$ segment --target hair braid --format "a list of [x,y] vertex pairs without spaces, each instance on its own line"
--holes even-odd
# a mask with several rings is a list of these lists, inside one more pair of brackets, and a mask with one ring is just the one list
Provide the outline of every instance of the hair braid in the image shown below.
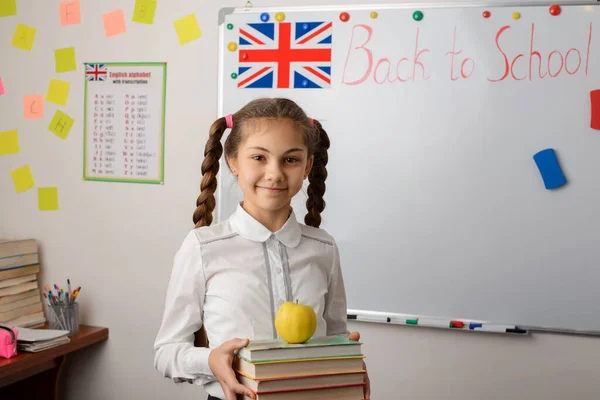
[[319,136],[319,142],[314,153],[314,157],[313,166],[309,175],[309,185],[307,191],[308,197],[306,204],[308,212],[304,218],[306,225],[312,226],[318,228],[321,223],[321,217],[320,213],[325,209],[325,201],[323,197],[326,189],[325,181],[327,177],[328,150],[330,146],[330,141],[326,132],[317,120],[313,120],[314,126],[318,132]]
[[[200,187],[201,192],[196,201],[196,208],[193,214],[193,221],[196,228],[204,226],[209,226],[213,220],[213,211],[216,205],[214,194],[217,187],[217,175],[220,167],[219,162],[223,152],[223,148],[221,141],[223,135],[227,127],[225,118],[220,118],[213,123],[210,130],[209,138],[205,147],[204,158],[201,168],[202,176]],[[209,343],[204,323],[199,331],[194,332],[194,346],[209,348]]]
[[217,187],[217,176],[219,169],[219,161],[223,152],[223,147],[221,143],[221,139],[226,129],[226,123],[225,118],[220,118],[215,121],[211,127],[208,141],[205,147],[204,158],[201,168],[202,176],[200,187],[200,194],[197,199],[196,204],[196,208],[193,214],[193,220],[195,227],[208,226],[213,222],[213,211],[216,205],[214,194]]

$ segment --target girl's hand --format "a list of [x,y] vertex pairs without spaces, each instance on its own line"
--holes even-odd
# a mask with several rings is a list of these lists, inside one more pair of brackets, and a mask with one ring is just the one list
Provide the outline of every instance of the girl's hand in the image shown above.
[[249,339],[241,339],[237,338],[223,343],[222,345],[214,349],[210,352],[208,361],[210,369],[218,380],[223,390],[227,400],[236,400],[238,394],[247,396],[255,400],[255,394],[248,388],[239,383],[232,367],[234,356],[234,350],[243,348],[249,344]]
[[[365,377],[364,396],[365,400],[370,400],[370,381],[367,370],[366,364],[363,360],[363,366],[365,370]],[[358,341],[360,340],[360,333],[358,332],[351,332],[349,336],[347,337],[351,340]]]

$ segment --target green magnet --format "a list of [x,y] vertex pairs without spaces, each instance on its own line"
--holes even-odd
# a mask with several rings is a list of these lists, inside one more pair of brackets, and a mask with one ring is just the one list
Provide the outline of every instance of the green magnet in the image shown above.
[[231,78],[234,79],[236,79],[238,76],[238,74],[234,72],[231,74]]
[[413,18],[415,21],[419,21],[423,19],[423,13],[420,11],[415,11],[413,14]]
[[234,25],[230,23],[228,24],[227,25],[227,29],[232,30],[234,26],[232,26]]

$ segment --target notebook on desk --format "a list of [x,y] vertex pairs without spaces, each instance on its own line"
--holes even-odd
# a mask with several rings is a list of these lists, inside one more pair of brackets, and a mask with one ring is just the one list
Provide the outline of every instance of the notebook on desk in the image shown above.
[[19,335],[17,345],[19,351],[32,352],[36,352],[59,346],[70,342],[70,338],[68,337],[69,331],[61,330],[38,329],[19,328]]
[[39,329],[19,328],[19,335],[18,339],[19,341],[31,343],[56,339],[68,334],[69,332],[65,330]]

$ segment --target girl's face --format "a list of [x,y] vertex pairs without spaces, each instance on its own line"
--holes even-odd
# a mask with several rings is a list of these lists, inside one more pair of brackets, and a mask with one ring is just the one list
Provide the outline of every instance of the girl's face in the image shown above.
[[232,170],[238,177],[238,181],[244,195],[244,208],[253,215],[266,215],[275,212],[288,213],[292,197],[299,192],[302,187],[302,183],[309,173],[313,163],[313,157],[309,158],[300,128],[296,127],[293,122],[287,119],[258,119],[245,122],[243,129],[243,138],[239,148],[237,158],[228,160]]

